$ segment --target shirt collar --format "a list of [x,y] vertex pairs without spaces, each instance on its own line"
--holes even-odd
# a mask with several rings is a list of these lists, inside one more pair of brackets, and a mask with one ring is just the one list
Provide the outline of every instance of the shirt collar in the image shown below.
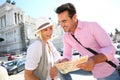
[[81,21],[79,19],[78,22],[77,28],[80,28],[80,30],[83,26]]

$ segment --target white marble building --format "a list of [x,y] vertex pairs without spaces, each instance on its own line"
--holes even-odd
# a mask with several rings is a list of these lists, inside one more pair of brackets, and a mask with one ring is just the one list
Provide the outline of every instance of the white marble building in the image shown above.
[[[29,34],[27,31],[29,30],[29,33],[31,29],[32,30],[35,25],[33,21],[34,21],[34,19],[24,15],[24,11],[23,11],[18,7],[17,6],[10,3],[6,3],[8,2],[5,3],[1,5],[0,6],[0,37],[4,39],[4,41],[0,42],[0,52],[19,52],[23,50],[26,50],[27,46],[28,45],[30,41],[29,39],[34,38],[36,38],[32,36],[34,35],[32,35],[30,33],[31,37],[28,36]],[[27,29],[28,27],[29,29]]]

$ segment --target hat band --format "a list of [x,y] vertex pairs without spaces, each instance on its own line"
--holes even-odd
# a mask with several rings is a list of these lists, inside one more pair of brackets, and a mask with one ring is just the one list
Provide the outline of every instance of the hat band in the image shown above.
[[36,29],[38,30],[44,27],[45,26],[49,25],[51,23],[47,22],[49,23],[45,23],[38,28]]

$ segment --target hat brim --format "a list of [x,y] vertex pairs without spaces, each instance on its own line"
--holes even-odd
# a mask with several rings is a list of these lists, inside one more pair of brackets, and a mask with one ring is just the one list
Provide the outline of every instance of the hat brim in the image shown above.
[[35,35],[36,34],[40,31],[50,26],[53,26],[53,24],[51,23],[47,25],[46,26],[35,31]]

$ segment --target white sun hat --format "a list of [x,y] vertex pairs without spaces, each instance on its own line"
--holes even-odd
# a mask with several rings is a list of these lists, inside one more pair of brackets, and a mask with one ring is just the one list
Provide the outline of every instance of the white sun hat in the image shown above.
[[41,17],[37,19],[36,22],[36,29],[35,33],[39,32],[41,30],[46,28],[50,26],[53,26],[53,24],[51,20],[45,17]]

